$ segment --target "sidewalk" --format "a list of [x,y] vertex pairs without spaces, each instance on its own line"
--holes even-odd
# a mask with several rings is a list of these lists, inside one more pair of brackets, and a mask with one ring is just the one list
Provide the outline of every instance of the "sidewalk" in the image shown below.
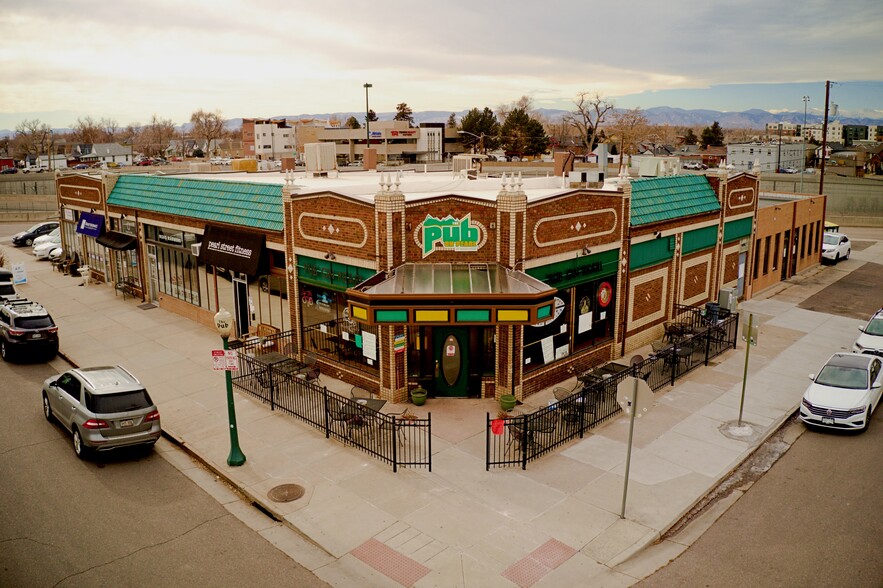
[[[730,434],[739,412],[745,353],[744,343],[657,394],[654,409],[635,424],[625,519],[620,518],[629,423],[623,415],[558,451],[529,464],[527,469],[485,470],[485,413],[498,410],[494,400],[429,400],[424,408],[433,411],[433,469],[392,469],[360,451],[325,438],[323,433],[237,392],[236,405],[240,444],[248,462],[236,469],[226,466],[229,438],[224,373],[212,371],[211,351],[222,345],[215,331],[158,308],[142,308],[139,301],[116,296],[109,285],[78,286],[82,281],[52,271],[48,263],[35,261],[29,251],[13,249],[2,239],[9,260],[26,263],[28,282],[18,288],[22,295],[46,305],[58,323],[62,354],[77,365],[123,364],[143,381],[161,410],[163,428],[171,439],[221,477],[208,483],[211,494],[225,497],[224,480],[305,538],[287,551],[294,559],[334,586],[629,586],[687,548],[671,542],[633,557],[658,539],[794,412],[807,385],[807,374],[841,348],[851,348],[859,320],[799,309],[796,304],[867,262],[883,263],[883,240],[858,252],[834,268],[817,269],[740,306],[744,316],[750,311],[760,326],[759,345],[752,349],[743,418],[754,432],[746,437]],[[272,502],[267,492],[283,483],[303,486],[305,496],[292,502]],[[185,461],[177,450],[159,445],[160,455],[174,463]],[[323,383],[342,392],[350,387],[323,375]],[[550,393],[528,398],[528,405],[544,406]],[[52,365],[62,371],[68,365],[59,357]]]

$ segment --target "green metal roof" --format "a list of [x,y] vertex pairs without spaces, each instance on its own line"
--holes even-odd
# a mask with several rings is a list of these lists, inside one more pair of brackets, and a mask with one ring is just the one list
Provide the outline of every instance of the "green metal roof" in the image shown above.
[[671,220],[689,216],[717,211],[721,208],[715,193],[703,175],[680,175],[632,181],[631,212],[630,226],[637,226]]
[[269,184],[137,175],[121,175],[108,198],[108,204],[118,206],[249,227],[282,232],[284,224],[282,198],[282,186],[278,184]]

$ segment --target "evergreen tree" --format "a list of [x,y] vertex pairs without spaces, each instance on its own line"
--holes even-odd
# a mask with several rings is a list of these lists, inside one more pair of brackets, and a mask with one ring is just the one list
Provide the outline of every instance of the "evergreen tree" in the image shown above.
[[398,121],[407,121],[410,127],[414,127],[414,122],[412,109],[405,103],[399,103],[396,107],[396,113],[393,120]]
[[699,138],[694,133],[693,129],[687,129],[687,130],[684,136],[684,143],[687,145],[695,145],[699,142]]
[[369,109],[367,115],[366,120],[371,122],[375,122],[379,120],[376,114],[373,110],[374,109]]
[[486,107],[481,111],[476,108],[471,109],[461,120],[460,129],[463,133],[461,139],[465,146],[471,149],[475,148],[484,152],[495,150],[499,147],[500,124],[491,108]]
[[720,146],[724,145],[724,135],[718,121],[714,121],[712,127],[707,127],[702,131],[701,138],[701,145],[704,149],[710,146]]
[[360,123],[359,122],[355,117],[356,116],[350,116],[345,123],[345,127],[352,129],[360,129],[361,127]]
[[546,151],[549,145],[549,139],[542,124],[528,115],[526,111],[520,108],[516,108],[509,113],[500,130],[502,146],[506,153],[521,157],[525,155],[532,156],[540,155]]
[[456,114],[452,112],[448,118],[446,125],[447,128],[455,128],[457,127],[457,123]]

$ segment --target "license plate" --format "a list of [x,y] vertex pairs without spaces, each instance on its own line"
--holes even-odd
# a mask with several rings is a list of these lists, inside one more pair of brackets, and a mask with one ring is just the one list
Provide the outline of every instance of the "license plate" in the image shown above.
[[42,334],[40,333],[34,333],[36,334],[32,334],[31,337],[33,339],[38,339],[42,338]]
[[823,417],[822,420],[822,424],[825,425],[832,425],[834,424],[834,420],[833,418]]
[[134,425],[134,420],[130,419],[126,419],[128,420],[123,420],[119,422],[119,426],[122,427],[130,427]]

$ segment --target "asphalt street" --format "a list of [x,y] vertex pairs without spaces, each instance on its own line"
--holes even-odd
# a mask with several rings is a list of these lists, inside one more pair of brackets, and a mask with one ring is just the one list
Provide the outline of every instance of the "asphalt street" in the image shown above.
[[69,434],[58,423],[45,421],[40,406],[41,381],[57,372],[48,363],[16,364],[0,362],[0,565],[0,584],[3,588],[54,586],[267,586],[279,585],[328,586],[277,548],[259,532],[290,532],[242,501],[222,505],[169,462],[191,459],[162,439],[156,451],[128,450],[80,461],[74,454]]

